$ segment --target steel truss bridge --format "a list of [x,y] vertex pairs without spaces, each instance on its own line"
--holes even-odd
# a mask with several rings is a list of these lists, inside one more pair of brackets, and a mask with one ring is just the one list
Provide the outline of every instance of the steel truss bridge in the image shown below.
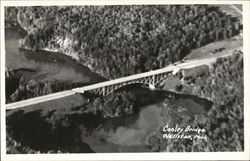
[[6,110],[16,109],[49,101],[54,100],[73,95],[79,93],[89,92],[97,95],[106,96],[110,94],[116,90],[127,85],[140,83],[149,85],[150,88],[153,89],[159,85],[159,83],[167,78],[171,75],[175,74],[181,69],[187,69],[196,67],[204,65],[208,65],[214,62],[215,62],[218,57],[225,57],[230,55],[232,54],[226,54],[222,56],[215,56],[211,58],[199,59],[191,60],[180,63],[176,63],[173,65],[168,66],[160,69],[147,72],[130,76],[120,78],[95,84],[73,89],[46,95],[33,98],[12,103],[6,104]]

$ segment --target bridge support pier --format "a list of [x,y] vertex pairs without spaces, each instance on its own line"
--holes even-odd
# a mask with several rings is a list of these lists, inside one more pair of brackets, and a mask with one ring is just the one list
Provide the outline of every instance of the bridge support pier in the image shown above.
[[152,85],[155,86],[155,75],[153,75],[152,78]]
[[102,86],[102,96],[105,96],[105,91],[106,91],[104,86],[103,88]]
[[152,90],[156,89],[155,88],[155,85],[151,84],[149,84],[149,88]]

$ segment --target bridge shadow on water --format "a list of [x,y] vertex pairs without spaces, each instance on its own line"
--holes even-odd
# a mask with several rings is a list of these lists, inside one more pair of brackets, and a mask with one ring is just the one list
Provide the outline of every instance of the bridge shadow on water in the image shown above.
[[[146,84],[133,84],[121,88],[115,91],[117,93],[126,91],[127,92],[133,92],[136,97],[135,105],[138,107],[139,111],[133,115],[124,116],[115,118],[103,118],[102,114],[96,113],[79,112],[81,108],[75,111],[72,108],[69,112],[54,110],[45,113],[40,110],[25,112],[21,110],[15,112],[7,117],[7,135],[19,142],[24,146],[29,147],[34,150],[38,150],[42,153],[49,151],[55,152],[59,151],[63,152],[78,153],[105,152],[105,148],[107,152],[112,152],[116,151],[117,147],[121,148],[122,146],[126,147],[124,151],[128,151],[132,147],[136,150],[137,146],[117,145],[120,144],[115,142],[109,143],[106,139],[111,136],[118,137],[123,137],[121,132],[131,131],[125,135],[135,133],[129,137],[137,137],[141,136],[145,138],[146,134],[140,135],[146,131],[140,128],[147,128],[144,122],[148,120],[153,115],[154,118],[158,116],[159,111],[158,104],[162,104],[167,99],[169,99],[171,104],[175,104],[175,106],[185,106],[190,111],[190,115],[199,114],[206,114],[208,110],[212,107],[212,102],[205,99],[194,96],[156,89],[152,90]],[[98,96],[86,92],[83,96],[89,98],[90,103]],[[137,151],[143,151],[147,150],[144,145],[137,145],[140,147]],[[96,131],[97,135],[90,136]],[[155,107],[157,112],[158,113],[153,112]],[[145,116],[150,117],[145,120]],[[104,135],[106,137],[100,137],[100,135]],[[149,110],[143,110],[148,108],[150,106]],[[139,112],[143,111],[144,115]],[[133,142],[131,139],[128,141]],[[111,95],[105,97],[111,97]],[[122,140],[121,138],[117,140]]]
[[[176,102],[186,100],[186,99],[194,101],[195,103],[203,105],[203,112],[205,112],[209,111],[213,104],[213,102],[208,100],[204,98],[199,97],[194,95],[177,93],[177,92],[162,90],[161,89],[157,87],[154,89],[149,88],[149,85],[147,84],[135,83],[137,84],[131,84],[120,88],[114,91],[115,93],[124,92],[122,91],[130,92],[134,93],[136,95],[137,103],[138,106],[142,106],[152,104],[158,103],[164,101],[166,98],[171,99],[171,100]],[[105,97],[109,97],[109,94],[108,96]]]

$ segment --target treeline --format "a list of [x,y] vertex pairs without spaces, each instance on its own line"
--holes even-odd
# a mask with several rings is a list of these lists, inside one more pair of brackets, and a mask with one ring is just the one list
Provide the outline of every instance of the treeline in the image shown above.
[[219,58],[210,70],[208,75],[204,75],[196,78],[191,86],[192,91],[189,91],[190,87],[186,86],[183,87],[182,92],[200,96],[201,97],[209,98],[214,103],[213,106],[209,112],[207,117],[204,116],[194,117],[189,120],[184,120],[178,124],[185,127],[187,125],[198,126],[206,129],[206,134],[208,137],[208,141],[198,140],[194,140],[192,141],[179,139],[175,140],[162,139],[162,135],[163,131],[160,130],[148,138],[147,145],[156,151],[170,151],[174,152],[179,151],[244,151],[244,113],[243,106],[244,108],[243,79],[243,54],[239,51],[237,51],[233,56],[225,58]]
[[[197,84],[200,90],[200,93],[198,89],[196,94],[205,96],[210,98],[214,103],[213,107],[209,113],[209,119],[206,126],[211,141],[209,149],[211,151],[243,151],[244,149],[244,91],[244,87],[243,58],[243,53],[240,51],[235,51],[234,56],[227,58],[219,58],[215,64],[210,72],[210,77],[202,84]],[[227,142],[230,141],[230,143]]]
[[206,5],[163,5],[141,6],[135,5],[129,6],[124,5],[122,6],[87,6],[43,7],[18,7],[17,19],[21,26],[26,29],[29,33],[23,42],[24,46],[33,49],[44,47],[62,49],[64,53],[67,53],[85,65],[89,66],[100,73],[105,77],[110,79],[147,71],[163,67],[174,62],[182,59],[193,49],[215,41],[229,38],[239,33],[241,25],[239,20],[223,13],[219,8]]

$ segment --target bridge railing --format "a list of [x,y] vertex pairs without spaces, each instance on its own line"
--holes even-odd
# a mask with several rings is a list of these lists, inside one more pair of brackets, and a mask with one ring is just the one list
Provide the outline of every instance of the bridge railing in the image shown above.
[[8,104],[6,105],[6,109],[13,109],[22,107],[34,104],[36,104],[49,101],[56,99],[57,99],[72,95],[76,93],[80,93],[82,92],[96,89],[109,86],[120,83],[134,80],[159,74],[173,71],[175,73],[174,71],[178,71],[180,69],[186,69],[195,67],[215,62],[218,57],[226,57],[232,54],[227,54],[214,57],[212,58],[198,59],[190,61],[186,61],[186,62],[175,65],[168,66],[164,68],[147,72],[130,76],[125,77],[112,80],[95,84],[78,88],[73,88],[75,89],[55,93],[43,96],[41,96],[13,103]]

